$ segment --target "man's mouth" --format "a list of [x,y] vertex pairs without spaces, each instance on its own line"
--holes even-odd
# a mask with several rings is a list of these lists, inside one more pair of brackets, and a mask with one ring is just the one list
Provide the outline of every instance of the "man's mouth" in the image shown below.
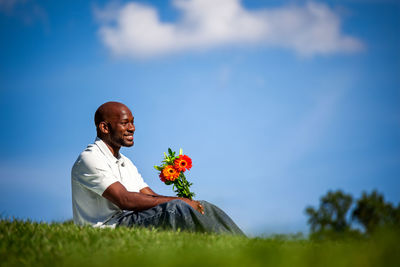
[[126,135],[125,138],[129,141],[133,141],[133,135]]

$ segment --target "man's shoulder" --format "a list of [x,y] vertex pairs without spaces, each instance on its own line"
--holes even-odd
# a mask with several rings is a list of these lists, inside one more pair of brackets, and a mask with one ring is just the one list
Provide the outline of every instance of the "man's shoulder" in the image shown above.
[[97,145],[93,143],[94,144],[89,144],[79,155],[72,168],[73,170],[78,168],[82,166],[82,165],[89,166],[100,164],[106,161],[105,157],[98,146]]
[[87,159],[89,159],[95,157],[102,157],[103,155],[101,152],[100,148],[94,143],[90,144],[80,153],[80,154],[78,158]]

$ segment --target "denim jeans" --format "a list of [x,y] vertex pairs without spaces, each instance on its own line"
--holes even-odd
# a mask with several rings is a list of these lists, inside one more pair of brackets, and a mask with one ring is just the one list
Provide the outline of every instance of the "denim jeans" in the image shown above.
[[244,235],[244,234],[228,215],[216,206],[205,201],[200,201],[204,209],[204,215],[195,210],[189,205],[183,201],[178,199],[163,203],[147,210],[138,212],[132,211],[125,211],[119,219],[117,225],[118,226],[126,226],[130,227],[134,226],[145,227],[151,227],[174,230],[180,229],[185,231],[228,234]]

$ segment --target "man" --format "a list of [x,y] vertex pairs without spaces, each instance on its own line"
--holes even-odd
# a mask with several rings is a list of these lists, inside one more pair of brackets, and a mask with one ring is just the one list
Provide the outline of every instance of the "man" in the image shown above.
[[130,147],[134,144],[133,135],[135,131],[134,118],[128,107],[118,102],[107,102],[99,107],[95,114],[95,121],[97,136],[95,143],[90,145],[82,152],[73,166],[71,174],[73,213],[75,223],[81,225],[90,224],[94,226],[132,226],[157,227],[175,230],[179,229],[191,231],[243,234],[233,221],[219,208],[205,201],[196,201],[184,198],[163,196],[156,194],[143,180],[137,169],[130,160],[119,152],[121,146]]

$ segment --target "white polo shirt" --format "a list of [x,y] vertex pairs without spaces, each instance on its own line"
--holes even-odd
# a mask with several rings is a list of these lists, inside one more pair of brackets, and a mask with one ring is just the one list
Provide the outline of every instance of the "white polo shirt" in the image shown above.
[[102,196],[103,192],[112,184],[119,181],[129,192],[138,192],[142,189],[148,186],[143,180],[137,169],[134,165],[128,158],[120,153],[118,158],[114,157],[107,145],[101,139],[96,138],[94,144],[90,144],[79,156],[72,168],[71,176],[72,192],[73,218],[75,223],[81,225],[90,224],[94,226],[101,226],[105,225],[114,227],[119,215],[123,212],[120,208]]

